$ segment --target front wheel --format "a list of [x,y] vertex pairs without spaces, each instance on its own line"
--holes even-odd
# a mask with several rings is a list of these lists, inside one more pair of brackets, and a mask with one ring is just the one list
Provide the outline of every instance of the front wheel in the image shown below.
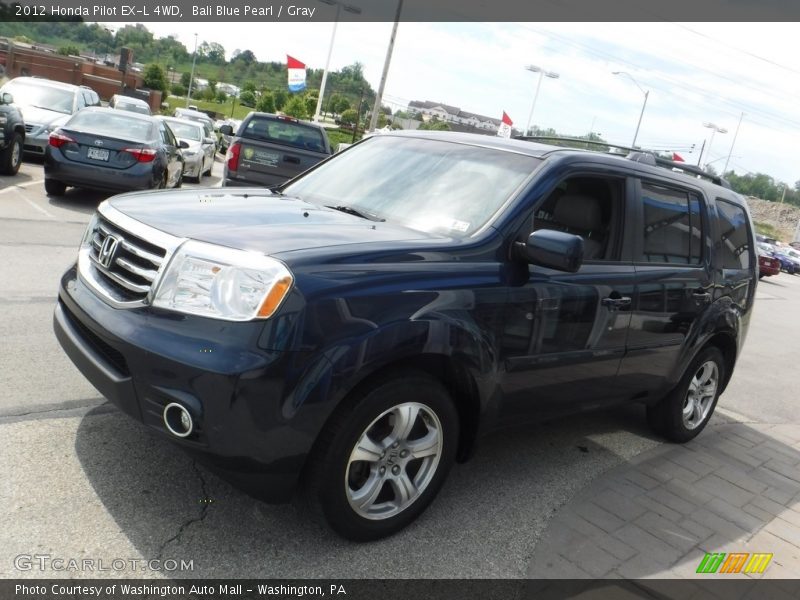
[[11,140],[6,148],[0,155],[0,173],[7,175],[15,175],[18,171],[20,167],[23,149],[23,138],[18,132],[12,134]]
[[720,350],[712,346],[701,351],[690,364],[678,385],[663,399],[657,404],[647,409],[648,422],[653,430],[671,441],[679,443],[687,442],[697,436],[707,424],[715,408],[726,374],[726,368],[724,358]]
[[356,541],[368,541],[391,535],[408,525],[422,513],[438,492],[455,458],[458,437],[459,419],[449,394],[438,381],[422,373],[413,372],[395,376],[368,387],[336,414],[323,432],[310,458],[305,476],[306,500],[315,512],[322,514],[330,526],[343,537]]

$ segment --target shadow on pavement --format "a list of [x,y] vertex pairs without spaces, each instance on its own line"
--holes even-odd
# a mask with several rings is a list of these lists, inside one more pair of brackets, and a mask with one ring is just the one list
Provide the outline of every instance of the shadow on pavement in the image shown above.
[[503,432],[486,438],[469,464],[456,465],[438,499],[414,524],[390,539],[368,544],[352,544],[308,520],[291,505],[266,505],[245,495],[197,465],[179,449],[121,413],[94,409],[81,420],[74,445],[80,464],[101,502],[142,557],[194,560],[194,571],[171,576],[212,577],[524,577],[536,542],[554,512],[597,475],[660,443],[649,435],[640,407],[626,407]]

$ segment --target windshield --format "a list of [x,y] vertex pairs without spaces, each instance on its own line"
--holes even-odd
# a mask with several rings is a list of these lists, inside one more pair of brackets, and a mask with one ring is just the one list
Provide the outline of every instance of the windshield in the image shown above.
[[103,110],[103,112],[95,112],[91,110],[81,110],[63,127],[66,129],[96,135],[106,136],[112,138],[141,142],[146,142],[153,139],[152,130],[152,123],[148,120],[126,116],[124,111]]
[[283,193],[325,206],[347,206],[390,222],[397,222],[420,231],[437,232],[456,237],[468,236],[486,224],[536,168],[541,161],[533,157],[510,152],[435,140],[406,138],[387,135],[375,137],[350,149],[283,189]]
[[129,111],[147,115],[151,114],[149,107],[146,105],[139,104],[127,102],[118,102],[115,107],[115,108]]
[[10,92],[13,96],[15,105],[36,107],[66,114],[73,114],[74,96],[73,91],[25,81],[11,80],[4,88],[4,92]]
[[201,126],[192,124],[172,121],[167,121],[168,125],[176,137],[193,141],[202,141],[202,132],[203,130]]

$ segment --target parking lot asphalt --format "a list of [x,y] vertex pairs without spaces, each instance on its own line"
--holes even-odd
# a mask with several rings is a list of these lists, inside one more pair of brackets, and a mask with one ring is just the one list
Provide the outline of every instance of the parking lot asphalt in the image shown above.
[[[0,179],[0,244],[3,253],[0,334],[6,349],[0,356],[0,476],[0,577],[154,577],[523,577],[537,571],[537,545],[557,536],[566,515],[594,485],[603,485],[606,476],[635,467],[642,456],[668,451],[679,456],[699,450],[667,445],[648,432],[640,406],[574,417],[494,435],[484,440],[472,462],[455,467],[438,499],[416,523],[392,538],[364,545],[348,543],[306,520],[293,506],[268,506],[234,489],[106,403],[63,355],[52,333],[51,319],[59,277],[74,259],[81,233],[103,194],[71,189],[62,199],[47,198],[42,187],[42,164],[24,163],[18,177]],[[705,437],[727,427],[750,426],[769,438],[772,425],[798,426],[794,382],[796,358],[793,353],[800,330],[795,314],[800,298],[800,276],[783,275],[760,282],[748,340],[732,381]],[[26,570],[16,557],[32,555],[95,560],[95,571]],[[138,568],[96,570],[100,560],[106,568],[116,559],[167,559],[191,561],[193,570],[164,572]],[[222,167],[219,157],[212,176],[203,185],[216,184]],[[664,576],[682,576],[670,570]]]

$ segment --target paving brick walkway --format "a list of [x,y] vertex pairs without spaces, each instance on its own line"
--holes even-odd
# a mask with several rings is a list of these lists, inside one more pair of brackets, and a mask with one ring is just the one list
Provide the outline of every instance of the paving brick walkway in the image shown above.
[[774,553],[772,560],[762,575],[729,574],[724,577],[800,578],[800,425],[768,425],[732,422],[711,426],[687,445],[665,444],[599,477],[554,516],[542,540],[537,544],[528,575],[533,578],[637,578],[710,577],[695,572],[706,552]]

